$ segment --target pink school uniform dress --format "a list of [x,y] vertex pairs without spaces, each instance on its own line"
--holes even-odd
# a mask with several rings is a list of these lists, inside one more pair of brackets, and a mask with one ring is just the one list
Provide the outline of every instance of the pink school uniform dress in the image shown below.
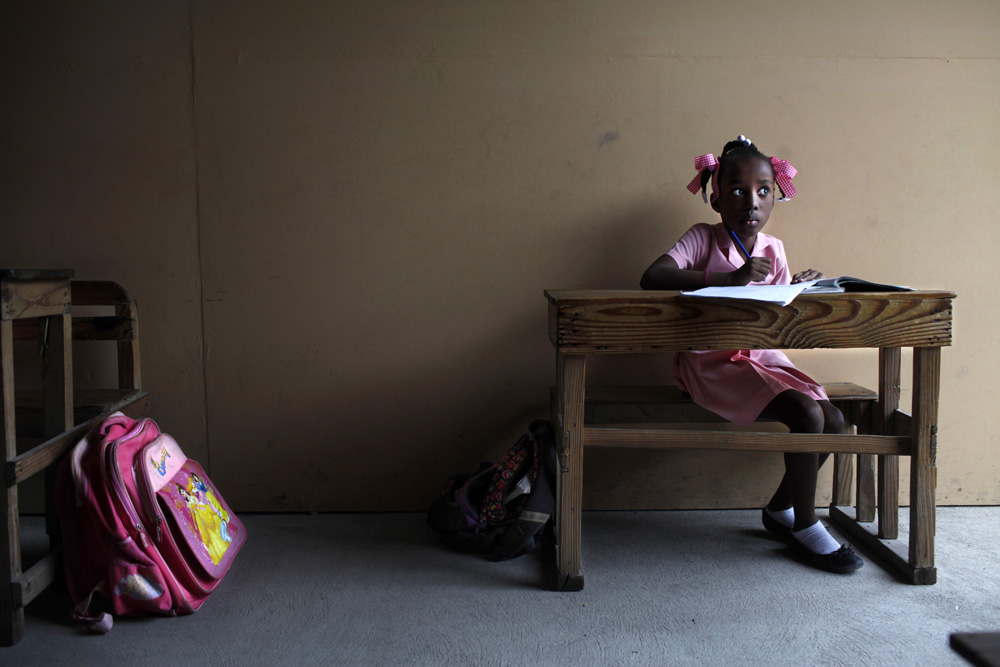
[[[750,350],[714,351],[680,351],[675,354],[673,372],[674,380],[680,389],[689,393],[694,402],[737,424],[751,425],[775,396],[789,389],[795,389],[817,400],[824,400],[828,398],[822,386],[797,369],[780,350]],[[689,229],[668,253],[681,269],[718,272],[730,272],[744,265],[745,261],[722,222],[712,225],[702,222]],[[758,233],[752,255],[772,258],[772,271],[764,280],[750,284],[790,284],[791,278],[782,242],[773,236]]]

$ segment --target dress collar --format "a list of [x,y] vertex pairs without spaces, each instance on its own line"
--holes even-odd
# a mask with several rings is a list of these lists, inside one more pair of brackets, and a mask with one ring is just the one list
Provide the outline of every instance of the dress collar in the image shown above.
[[[739,249],[733,241],[732,237],[723,223],[720,222],[713,225],[713,230],[717,244],[724,254],[735,267],[741,267],[746,261]],[[758,233],[756,240],[755,246],[752,252],[754,256],[765,256],[762,251],[772,244],[772,237],[763,233]]]

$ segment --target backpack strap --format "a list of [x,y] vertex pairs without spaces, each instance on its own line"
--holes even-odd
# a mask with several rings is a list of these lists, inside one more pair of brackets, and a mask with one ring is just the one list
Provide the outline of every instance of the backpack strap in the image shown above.
[[544,420],[535,420],[528,429],[537,446],[539,465],[537,477],[527,501],[512,523],[494,545],[492,554],[497,561],[516,557],[533,549],[536,544],[536,536],[540,536],[555,510],[555,457],[554,434],[551,422]]
[[130,430],[139,422],[118,411],[108,416],[98,427],[98,432],[103,439],[113,439],[124,436]]
[[103,612],[96,615],[90,614],[89,609],[92,599],[95,593],[99,593],[106,583],[105,581],[100,581],[89,594],[74,607],[71,613],[72,618],[77,620],[86,622],[89,629],[94,632],[104,634],[110,631],[113,625],[113,619],[110,613]]
[[536,449],[531,437],[525,433],[494,467],[495,472],[486,496],[482,502],[481,518],[484,523],[495,526],[503,525],[514,518],[507,507],[507,502],[525,492],[530,493],[537,461],[535,454]]

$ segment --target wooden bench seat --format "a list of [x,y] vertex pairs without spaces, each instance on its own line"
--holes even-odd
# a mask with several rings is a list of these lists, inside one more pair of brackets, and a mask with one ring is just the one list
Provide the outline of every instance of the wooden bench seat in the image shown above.
[[[588,387],[585,402],[585,424],[672,423],[716,423],[727,421],[712,412],[695,404],[689,395],[672,385],[648,386]],[[840,382],[823,385],[831,401],[845,413],[845,418],[855,425],[859,419],[851,419],[857,408],[870,408],[878,398],[877,392],[852,383]],[[867,415],[857,414],[858,418],[865,419]]]
[[[97,388],[78,392],[74,396],[74,423],[78,424],[88,421],[97,416],[123,409],[145,397],[145,392],[137,389]],[[16,435],[19,442],[28,442],[37,441],[43,437],[44,427],[42,396],[41,391],[26,391],[19,394],[16,403]]]
[[[584,407],[584,424],[588,427],[621,427],[622,430],[590,429],[590,433],[606,433],[608,437],[588,439],[588,446],[643,446],[641,440],[622,435],[630,425],[728,423],[724,418],[694,403],[690,396],[673,385],[653,385],[649,386],[588,386]],[[875,519],[876,503],[876,454],[884,452],[857,455],[857,464],[853,454],[835,453],[833,459],[833,481],[832,506],[854,505],[859,521],[870,522]],[[865,434],[873,432],[871,421],[879,395],[875,391],[850,382],[836,382],[823,385],[831,401],[845,415],[845,433]],[[761,443],[761,437],[748,437],[739,431],[697,431],[697,437],[685,436],[676,448],[743,450],[774,449]],[[852,499],[852,491],[856,484],[857,492]],[[857,441],[852,441],[852,448],[858,448]],[[661,437],[656,447],[663,447]],[[786,439],[782,446],[791,446]],[[553,402],[556,390],[552,388]]]

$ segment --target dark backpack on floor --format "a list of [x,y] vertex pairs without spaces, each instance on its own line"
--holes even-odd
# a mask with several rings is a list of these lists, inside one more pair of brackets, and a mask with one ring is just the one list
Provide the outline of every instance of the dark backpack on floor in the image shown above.
[[432,505],[428,512],[428,525],[441,534],[443,541],[451,547],[465,551],[489,554],[498,561],[520,556],[534,549],[555,508],[555,476],[556,462],[553,429],[549,420],[535,420],[529,427],[529,433],[522,436],[495,465],[485,461],[473,472],[452,477],[441,496]]

